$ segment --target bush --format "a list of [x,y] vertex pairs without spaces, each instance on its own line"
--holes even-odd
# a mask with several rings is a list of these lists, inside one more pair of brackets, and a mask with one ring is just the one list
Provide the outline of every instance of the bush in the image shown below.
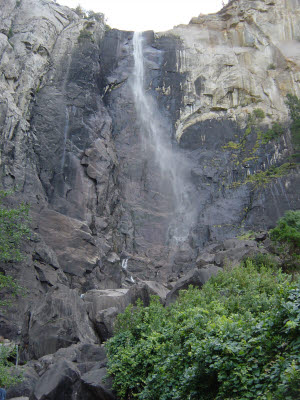
[[300,152],[300,99],[296,96],[289,94],[287,96],[287,105],[289,109],[290,116],[292,120],[291,129],[292,138],[294,150],[296,153]]
[[79,36],[78,37],[78,41],[79,43],[87,40],[93,41],[92,35],[91,31],[90,33],[87,29],[82,29],[80,32]]
[[293,273],[300,273],[300,210],[297,211],[290,211],[286,212],[284,216],[278,222],[275,228],[270,231],[270,236],[276,247],[279,254],[283,261],[282,269],[283,269]]
[[86,14],[85,15],[85,11],[82,8],[80,4],[78,4],[78,6],[74,9],[76,10],[74,10],[77,15],[82,18],[84,18]]
[[[0,294],[2,298],[4,292],[8,292],[10,296],[15,296],[23,293],[23,289],[15,282],[11,276],[6,276],[1,273],[0,274]],[[7,300],[0,299],[0,309],[5,306],[9,306],[11,302]]]
[[3,205],[4,199],[10,196],[13,192],[9,191],[0,191],[0,261],[8,262],[9,261],[21,261],[23,258],[20,249],[20,245],[23,239],[29,236],[30,230],[28,225],[29,223],[29,206],[23,203],[15,208],[8,207]]
[[16,346],[6,347],[0,344],[0,387],[5,387],[7,388],[20,382],[22,379],[21,373],[15,369],[13,362],[9,360],[14,358],[16,354]]
[[164,308],[157,299],[152,299],[150,306],[145,308],[139,304],[135,307],[130,306],[118,319],[116,334],[106,345],[108,353],[108,373],[114,377],[114,387],[121,399],[158,400],[178,400],[187,399],[207,400],[212,399],[221,400],[264,399],[289,400],[298,398],[299,377],[299,341],[298,341],[300,317],[300,282],[291,284],[290,277],[272,266],[268,268],[262,263],[256,265],[252,260],[244,261],[244,266],[220,273],[208,281],[201,290],[191,287],[185,291],[181,291],[178,301],[168,308]]
[[262,136],[262,144],[266,144],[270,142],[272,140],[277,139],[283,135],[284,133],[284,127],[280,124],[276,122],[276,123],[273,124],[271,128],[266,131]]
[[291,254],[295,253],[299,255],[300,243],[300,210],[295,211],[287,211],[283,217],[279,220],[275,228],[270,231],[270,236],[273,241],[285,247],[287,246]]
[[265,114],[263,110],[259,108],[258,108],[254,110],[253,113],[255,117],[259,119],[263,119],[265,118]]

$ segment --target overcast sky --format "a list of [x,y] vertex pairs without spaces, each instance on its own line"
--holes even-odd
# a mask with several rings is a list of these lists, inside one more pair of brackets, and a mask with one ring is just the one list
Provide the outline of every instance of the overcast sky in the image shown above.
[[222,0],[57,0],[57,3],[74,8],[79,4],[86,10],[91,10],[104,13],[107,19],[107,23],[113,28],[118,28],[124,30],[132,30],[141,31],[148,30],[161,31],[170,29],[174,26],[180,24],[187,24],[193,16],[197,16],[201,13],[205,14],[216,12],[221,9],[222,4]]

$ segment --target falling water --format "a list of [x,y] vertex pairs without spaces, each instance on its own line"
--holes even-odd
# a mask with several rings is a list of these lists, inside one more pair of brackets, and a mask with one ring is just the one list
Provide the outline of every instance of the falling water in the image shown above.
[[134,96],[134,100],[146,152],[154,154],[154,159],[160,170],[161,177],[168,180],[174,199],[174,217],[169,229],[169,234],[172,239],[178,242],[184,241],[188,235],[195,216],[193,202],[189,193],[189,189],[188,176],[190,169],[187,162],[179,153],[172,148],[171,133],[170,127],[159,111],[158,106],[155,100],[150,94],[146,92],[145,83],[145,65],[143,51],[143,38],[142,33],[135,32],[133,38],[134,72],[132,82],[132,88]]
[[66,106],[65,113],[65,121],[64,134],[63,151],[61,163],[61,172],[63,172],[65,162],[66,146],[67,139],[69,128],[69,112],[67,107]]
[[128,259],[124,259],[123,258],[122,263],[121,265],[124,270],[127,270],[128,264]]

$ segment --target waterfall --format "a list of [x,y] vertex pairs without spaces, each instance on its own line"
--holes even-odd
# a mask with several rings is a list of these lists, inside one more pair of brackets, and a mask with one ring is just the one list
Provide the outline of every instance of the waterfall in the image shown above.
[[124,259],[123,258],[122,263],[121,265],[124,270],[127,270],[128,263],[128,259]]
[[189,189],[189,185],[190,168],[188,163],[178,151],[172,147],[171,128],[166,120],[160,112],[155,98],[146,91],[145,82],[145,63],[143,51],[143,33],[135,32],[133,38],[134,71],[131,83],[138,120],[142,134],[142,139],[145,152],[153,154],[156,163],[159,167],[161,178],[167,181],[173,194],[174,202],[174,217],[169,229],[169,233],[170,239],[176,242],[181,242],[187,239],[189,233],[195,217],[195,210]]
[[61,162],[61,172],[63,172],[65,162],[66,146],[67,139],[69,128],[69,114],[68,107],[66,107],[65,110],[65,118],[64,135],[63,148],[63,152]]

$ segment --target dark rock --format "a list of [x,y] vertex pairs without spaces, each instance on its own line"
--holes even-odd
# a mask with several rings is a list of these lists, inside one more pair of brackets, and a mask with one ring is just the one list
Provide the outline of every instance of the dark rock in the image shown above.
[[84,387],[100,400],[115,400],[116,398],[111,388],[112,386],[112,379],[107,377],[107,373],[106,368],[100,368],[102,369],[97,369],[90,371],[82,376],[81,379]]
[[71,290],[61,285],[50,290],[41,302],[30,310],[27,314],[22,335],[23,349],[24,347],[23,357],[38,358],[46,354],[55,353],[60,347],[66,347],[78,342],[93,343],[97,343],[97,338],[88,319],[84,303],[80,298],[77,290]]
[[175,301],[178,296],[180,290],[185,290],[191,285],[201,288],[206,281],[212,276],[217,274],[222,269],[214,265],[207,265],[205,268],[192,270],[182,278],[178,280],[174,287],[168,294],[166,298],[166,305],[169,305]]
[[115,319],[118,314],[124,311],[129,304],[135,304],[139,298],[146,307],[150,304],[150,295],[157,295],[161,300],[164,303],[168,290],[162,285],[156,282],[148,281],[131,286],[130,289],[117,289],[95,290],[87,292],[84,296],[84,300],[87,304],[87,310],[90,318],[101,340],[104,341],[111,337],[113,333]]
[[7,389],[7,399],[10,399],[16,397],[26,396],[30,396],[37,381],[38,381],[39,377],[33,366],[28,365],[24,368],[20,368],[22,375],[22,381],[16,385],[13,386]]
[[259,248],[256,242],[249,240],[247,241],[235,239],[225,240],[223,244],[224,246],[224,251],[221,251],[216,254],[214,260],[215,264],[223,268],[226,265],[233,265],[231,266],[237,265],[244,259],[249,257],[253,257],[256,253],[266,253],[266,250],[262,248]]
[[38,381],[34,390],[33,395],[29,398],[32,400],[73,400],[73,389],[75,382],[79,380],[80,376],[79,372],[74,364],[69,361],[63,360],[58,362],[49,368],[42,376]]
[[255,236],[254,240],[257,242],[262,242],[266,240],[268,236],[268,232],[264,231],[257,233]]

